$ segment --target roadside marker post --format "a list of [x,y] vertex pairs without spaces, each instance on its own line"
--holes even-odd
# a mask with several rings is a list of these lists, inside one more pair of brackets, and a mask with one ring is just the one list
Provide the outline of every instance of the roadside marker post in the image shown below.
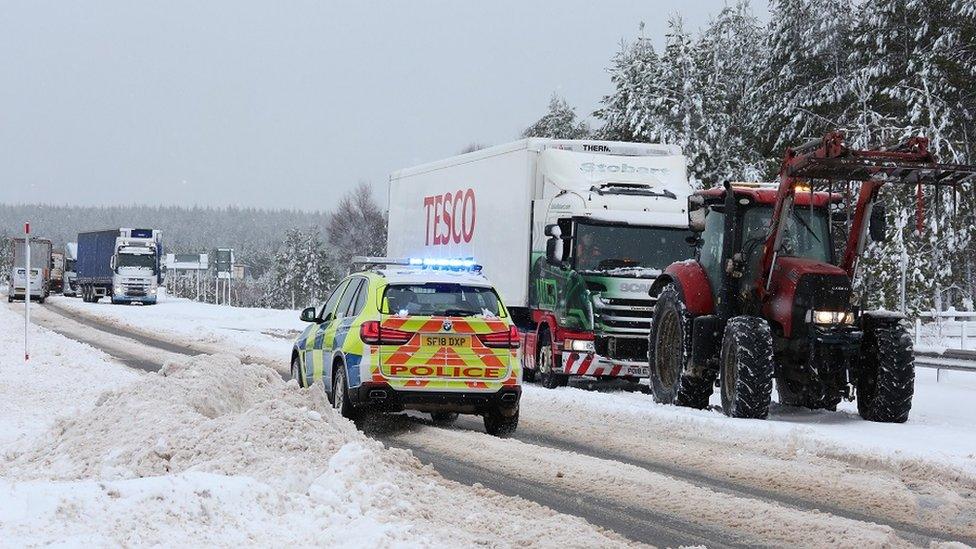
[[25,274],[26,281],[25,290],[25,334],[24,338],[25,362],[29,362],[30,357],[29,348],[30,302],[31,304],[31,270],[30,225],[29,221],[25,223],[25,265],[26,269]]

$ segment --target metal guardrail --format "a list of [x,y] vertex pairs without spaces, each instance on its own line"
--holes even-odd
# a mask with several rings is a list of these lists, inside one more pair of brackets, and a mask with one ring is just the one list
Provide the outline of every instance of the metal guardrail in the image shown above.
[[942,353],[928,352],[915,352],[915,366],[936,369],[937,373],[937,381],[940,380],[942,370],[976,372],[976,351],[972,351],[953,349],[948,349]]

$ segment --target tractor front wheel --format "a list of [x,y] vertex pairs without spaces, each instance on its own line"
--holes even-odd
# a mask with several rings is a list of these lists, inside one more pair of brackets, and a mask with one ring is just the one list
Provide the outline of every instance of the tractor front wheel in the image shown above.
[[765,419],[768,415],[772,389],[773,367],[773,356],[772,334],[768,323],[763,318],[748,316],[739,316],[729,320],[725,329],[720,361],[721,389],[722,409],[727,416],[739,418]]
[[656,402],[702,409],[707,407],[712,391],[713,377],[691,375],[684,368],[691,354],[690,333],[691,319],[674,284],[669,284],[661,292],[656,303],[648,342],[649,374],[651,391]]
[[911,407],[914,390],[914,360],[911,337],[907,328],[902,323],[877,323],[865,331],[859,362],[859,369],[857,377],[857,403],[859,415],[866,420],[878,422],[901,423],[907,421]]

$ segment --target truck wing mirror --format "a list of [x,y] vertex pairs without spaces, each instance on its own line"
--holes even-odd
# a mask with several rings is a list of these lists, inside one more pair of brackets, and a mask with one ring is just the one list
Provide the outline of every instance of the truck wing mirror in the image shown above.
[[547,239],[546,246],[546,258],[548,263],[552,265],[561,266],[563,265],[562,256],[563,258],[563,240],[558,236],[551,236]]
[[872,241],[877,242],[885,242],[887,239],[887,226],[886,209],[884,204],[877,203],[872,207],[869,222],[869,234]]
[[703,232],[705,229],[705,220],[708,210],[704,206],[704,198],[698,195],[692,195],[688,197],[688,206],[689,226],[692,231],[697,232]]
[[116,270],[116,257],[113,255],[110,259],[110,267],[112,271]]
[[316,309],[313,307],[310,307],[303,309],[301,313],[300,318],[303,322],[316,322],[317,320],[316,313]]

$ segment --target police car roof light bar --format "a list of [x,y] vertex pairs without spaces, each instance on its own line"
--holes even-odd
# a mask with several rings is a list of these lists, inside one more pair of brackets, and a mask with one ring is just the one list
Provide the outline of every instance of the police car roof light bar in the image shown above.
[[445,270],[468,270],[474,272],[480,272],[483,267],[470,258],[410,258],[406,259],[381,257],[355,256],[352,260],[352,264],[364,268],[388,266],[404,266]]

